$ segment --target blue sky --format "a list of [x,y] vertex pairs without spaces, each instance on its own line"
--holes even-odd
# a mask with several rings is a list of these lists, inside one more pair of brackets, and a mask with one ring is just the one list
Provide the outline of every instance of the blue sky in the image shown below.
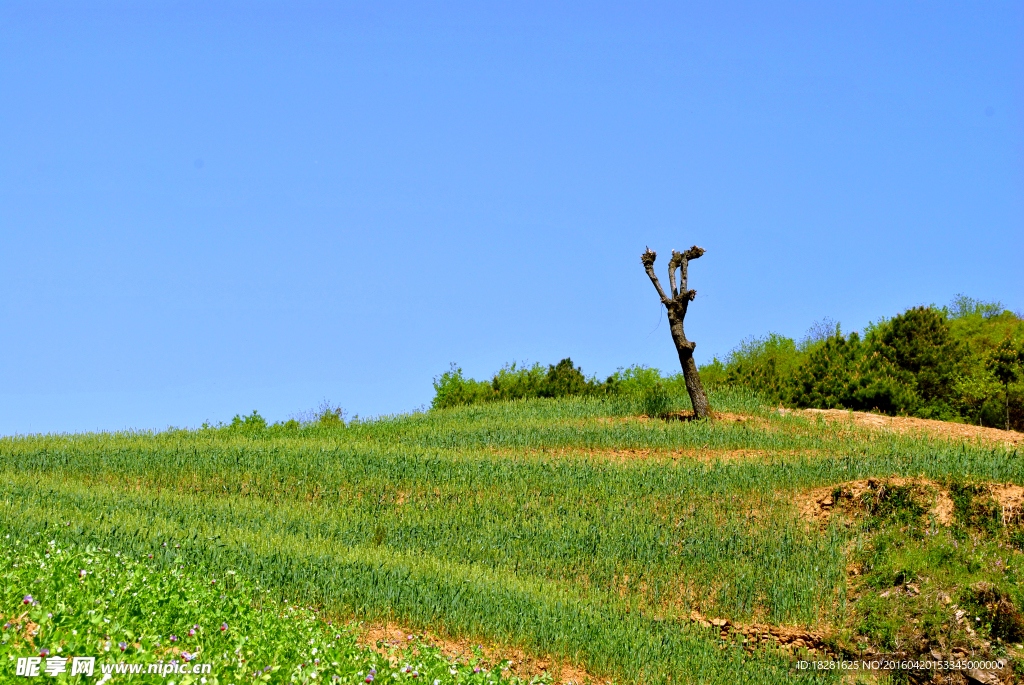
[[947,303],[957,292],[1024,310],[1024,6],[1019,3],[308,3],[33,2],[0,4],[0,434],[193,426],[256,410],[272,421],[312,408],[325,398],[363,416],[414,410],[432,398],[431,380],[455,361],[471,376],[486,377],[512,359],[552,363],[565,356],[600,377],[636,362],[675,371],[677,363],[662,310],[638,260],[647,245],[659,252],[661,275],[671,250],[700,244],[708,253],[691,266],[691,286],[699,292],[686,321],[700,363],[725,354],[744,337],[773,331],[797,338],[825,315],[854,330],[916,304]]

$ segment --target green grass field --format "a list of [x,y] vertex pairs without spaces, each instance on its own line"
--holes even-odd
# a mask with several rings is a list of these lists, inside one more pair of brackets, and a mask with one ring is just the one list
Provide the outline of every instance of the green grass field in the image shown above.
[[[183,566],[219,578],[231,570],[270,600],[301,603],[336,621],[391,622],[520,649],[584,668],[592,677],[619,682],[770,683],[838,681],[837,673],[798,670],[792,655],[766,643],[745,646],[689,619],[692,611],[742,624],[792,626],[828,635],[836,652],[902,650],[987,642],[986,654],[1012,658],[1017,634],[1000,626],[1017,619],[995,605],[1018,606],[1016,522],[998,521],[978,483],[1024,483],[1021,454],[998,447],[863,430],[771,411],[743,390],[713,393],[713,408],[752,417],[746,421],[688,422],[637,418],[638,406],[625,399],[564,399],[485,404],[326,427],[314,426],[20,437],[0,439],[0,522],[11,540],[76,549],[91,545],[116,551],[165,574]],[[940,530],[915,507],[911,490],[874,490],[873,506],[849,507],[820,526],[799,516],[797,494],[860,479],[918,476],[958,492],[955,522]],[[263,678],[287,683],[298,657],[282,651]],[[9,574],[1,614],[20,614],[21,589]],[[965,634],[956,607],[972,608],[976,626]],[[883,591],[909,583],[922,588],[918,596]],[[228,682],[249,682],[241,671]]]

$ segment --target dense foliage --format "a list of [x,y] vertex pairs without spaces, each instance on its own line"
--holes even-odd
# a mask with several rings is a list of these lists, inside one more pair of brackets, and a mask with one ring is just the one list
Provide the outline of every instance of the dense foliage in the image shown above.
[[481,402],[536,398],[540,397],[553,398],[575,395],[598,395],[617,392],[616,378],[610,377],[603,383],[585,377],[580,368],[574,366],[570,358],[565,358],[555,365],[550,365],[546,370],[539,364],[518,366],[514,363],[505,366],[488,381],[479,381],[465,378],[461,369],[453,364],[450,370],[434,380],[435,396],[431,407],[437,409]]
[[705,383],[739,384],[754,389],[776,402],[797,407],[842,408],[959,421],[990,426],[1024,428],[1024,386],[1020,367],[1024,361],[1024,319],[995,303],[985,303],[961,296],[949,307],[917,307],[870,325],[862,337],[856,331],[845,336],[835,324],[819,325],[800,343],[776,334],[743,342],[724,362],[716,360],[700,369]]

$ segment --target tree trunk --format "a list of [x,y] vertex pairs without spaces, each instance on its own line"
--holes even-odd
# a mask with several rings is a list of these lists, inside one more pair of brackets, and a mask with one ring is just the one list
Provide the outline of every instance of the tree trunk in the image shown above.
[[[700,257],[705,251],[695,246],[683,253],[674,252],[669,264],[670,298],[665,294],[653,270],[656,253],[648,249],[642,256],[642,262],[649,277],[666,307],[672,338],[677,350],[686,386],[692,405],[695,417],[711,419],[712,415],[707,397],[700,380],[697,367],[693,358],[694,342],[688,341],[685,335],[683,323],[689,302],[693,300],[696,294],[695,290],[687,290],[687,279],[688,261]],[[676,287],[675,269],[680,269],[680,285]]]

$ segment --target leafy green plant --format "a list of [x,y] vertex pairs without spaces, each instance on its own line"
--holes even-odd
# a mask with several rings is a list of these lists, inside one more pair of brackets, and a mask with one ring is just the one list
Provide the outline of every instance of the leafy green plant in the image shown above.
[[[445,657],[438,648],[411,634],[405,650],[386,656],[357,644],[358,624],[333,623],[312,608],[276,598],[269,590],[230,570],[215,574],[164,554],[159,562],[93,546],[57,543],[59,527],[20,540],[7,537],[0,542],[5,567],[0,606],[0,668],[7,670],[12,681],[17,658],[43,656],[42,669],[48,659],[77,656],[95,658],[93,677],[64,671],[61,682],[84,683],[134,671],[173,677],[181,685],[199,684],[312,682],[371,683],[376,678],[394,682],[469,683],[483,685],[501,681],[506,662],[489,667],[478,658],[455,660]],[[514,676],[509,683],[524,683]]]
[[927,509],[920,501],[911,485],[888,485],[882,484],[869,490],[862,495],[862,501],[865,509],[870,515],[899,524],[917,524]]
[[949,480],[948,485],[948,490],[954,506],[953,514],[958,524],[966,528],[978,529],[983,530],[991,534],[997,533],[1002,523],[998,503],[994,501],[990,495],[986,486],[980,483],[960,480]]

